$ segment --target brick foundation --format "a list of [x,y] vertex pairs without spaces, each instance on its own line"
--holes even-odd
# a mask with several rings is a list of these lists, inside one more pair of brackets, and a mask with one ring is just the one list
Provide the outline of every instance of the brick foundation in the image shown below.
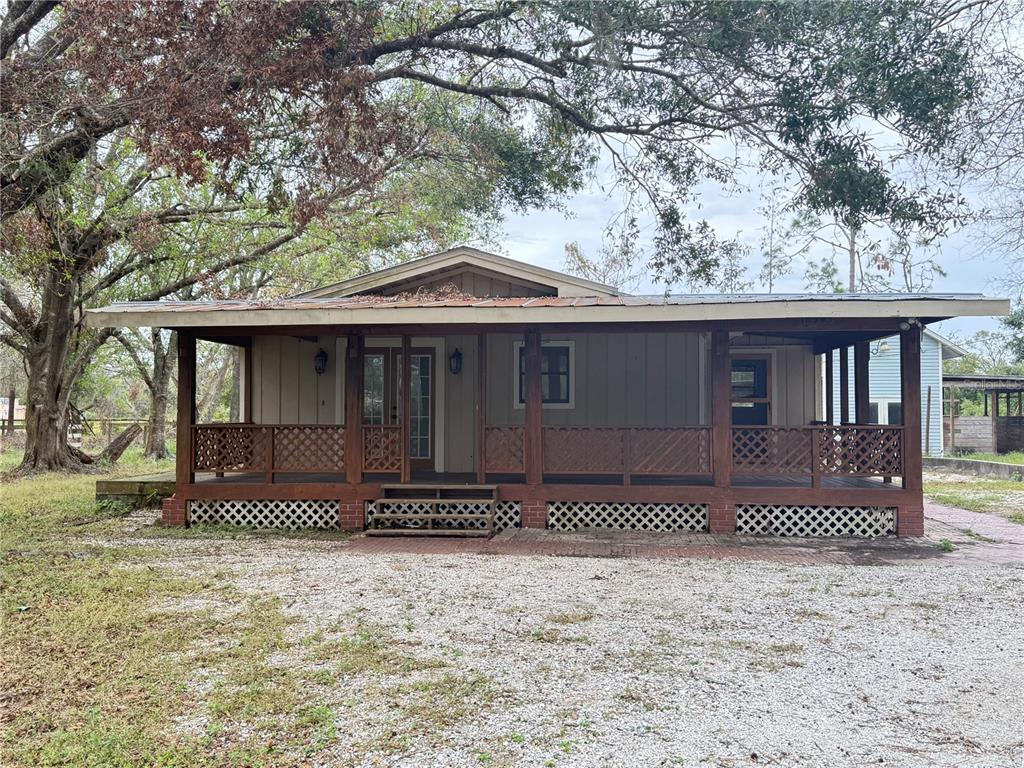
[[911,506],[900,506],[897,511],[897,536],[904,537],[916,537],[924,535],[924,513],[923,506],[919,507]]
[[714,534],[723,533],[735,533],[736,529],[736,507],[732,504],[711,504],[708,511],[709,517],[709,532]]
[[185,499],[180,499],[174,495],[162,501],[162,510],[161,521],[163,525],[171,527],[186,527],[188,523],[188,503]]
[[342,530],[349,531],[361,531],[365,529],[365,502],[361,501],[348,502],[342,500],[339,504],[339,525]]
[[521,504],[521,522],[523,528],[537,528],[542,529],[547,527],[547,503],[544,501],[528,501],[524,500]]

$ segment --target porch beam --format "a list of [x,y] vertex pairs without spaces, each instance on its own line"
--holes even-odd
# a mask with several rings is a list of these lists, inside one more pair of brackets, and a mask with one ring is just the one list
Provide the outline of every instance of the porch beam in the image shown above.
[[849,407],[849,347],[843,346],[838,349],[840,358],[839,362],[840,384],[840,409],[839,424],[848,424],[850,412]]
[[346,482],[359,485],[363,479],[362,435],[362,413],[363,361],[364,337],[360,334],[349,334],[346,347],[345,383],[345,466]]
[[541,374],[541,339],[539,329],[529,328],[524,335],[525,393],[525,472],[527,485],[540,485],[543,481],[543,443],[542,434],[543,412]]
[[476,475],[478,484],[486,484],[486,391],[487,337],[486,333],[480,333],[477,337],[477,378],[476,411]]
[[402,483],[411,483],[411,337],[407,334],[403,334],[401,338],[401,353],[402,357],[401,376],[401,444],[400,448],[401,464],[400,478]]
[[870,417],[870,382],[869,375],[870,343],[862,341],[854,344],[854,377],[855,399],[855,423],[859,425],[865,425],[869,423]]
[[193,467],[193,428],[196,417],[195,390],[196,376],[196,335],[188,332],[179,332],[177,350],[178,376],[176,441],[176,485],[178,489],[195,482],[195,475]]

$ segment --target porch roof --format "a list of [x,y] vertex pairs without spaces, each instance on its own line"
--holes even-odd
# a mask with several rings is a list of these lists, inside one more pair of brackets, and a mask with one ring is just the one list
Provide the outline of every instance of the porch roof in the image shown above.
[[600,296],[508,298],[465,298],[352,296],[340,298],[294,298],[268,301],[248,300],[128,302],[86,311],[91,327],[137,327],[206,328],[277,326],[348,326],[400,324],[475,325],[570,323],[702,322],[756,320],[916,318],[926,323],[957,316],[996,316],[1009,314],[1009,300],[974,294],[745,294],[654,296]]

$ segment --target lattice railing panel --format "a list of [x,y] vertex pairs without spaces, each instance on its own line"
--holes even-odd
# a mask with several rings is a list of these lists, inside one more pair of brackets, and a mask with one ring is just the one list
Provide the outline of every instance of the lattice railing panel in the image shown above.
[[732,462],[734,471],[740,473],[771,474],[810,474],[812,465],[812,446],[815,430],[802,427],[735,427],[732,431]]
[[868,427],[851,427],[831,426],[817,428],[819,439],[818,455],[821,471],[826,474],[885,476],[901,476],[903,472],[903,427],[874,426]]
[[311,472],[344,472],[344,426],[326,425],[301,425],[299,426],[277,426],[273,427],[274,441],[274,467],[276,471]]
[[834,507],[778,505],[738,505],[737,510],[737,534],[745,534],[804,537],[833,536],[877,537],[895,534],[896,509],[883,507]]
[[711,429],[704,427],[684,428],[633,428],[629,430],[629,454],[632,474],[667,475],[710,474],[711,470]]
[[193,466],[195,471],[259,471],[264,469],[266,462],[266,428],[246,425],[196,425],[194,429],[194,443]]
[[206,523],[233,525],[257,528],[280,528],[294,530],[310,528],[335,529],[339,527],[339,503],[335,500],[195,500],[189,502],[189,519],[191,524]]
[[401,470],[401,427],[392,425],[365,425],[363,429],[363,466],[365,471],[395,472]]
[[520,426],[488,426],[484,428],[485,442],[485,456],[486,472],[498,472],[521,473],[525,471],[524,429]]
[[610,528],[624,530],[667,531],[706,531],[708,524],[708,506],[703,504],[588,502],[551,502],[547,504],[548,517],[547,528],[555,530],[570,531],[582,528]]
[[561,427],[549,426],[542,429],[544,472],[556,474],[560,473],[587,474],[622,473],[624,469],[624,431],[616,427]]

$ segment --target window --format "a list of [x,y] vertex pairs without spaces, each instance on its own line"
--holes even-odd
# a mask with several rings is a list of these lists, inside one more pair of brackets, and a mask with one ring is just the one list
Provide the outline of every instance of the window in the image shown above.
[[732,422],[736,425],[769,425],[771,416],[770,410],[769,357],[734,357],[731,362],[731,388]]
[[[541,346],[541,382],[542,400],[544,407],[555,408],[574,408],[574,344],[570,340],[558,342],[543,342]],[[515,408],[525,408],[525,348],[522,342],[515,342],[516,389]]]
[[900,401],[888,400],[872,400],[869,405],[869,424],[897,425],[902,425],[902,409]]

